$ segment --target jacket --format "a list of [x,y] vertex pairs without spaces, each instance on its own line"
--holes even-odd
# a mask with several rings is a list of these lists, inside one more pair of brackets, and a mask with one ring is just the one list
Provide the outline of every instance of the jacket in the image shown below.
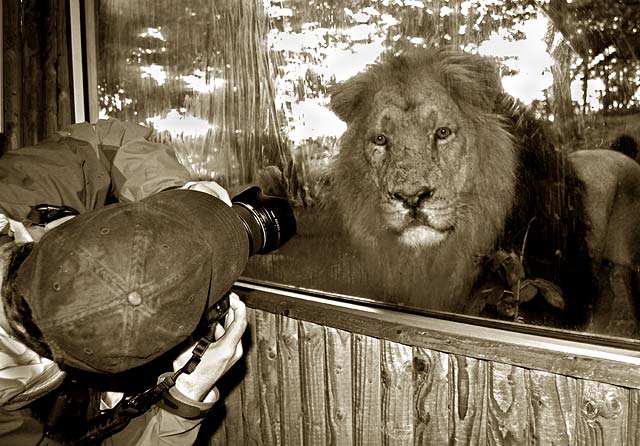
[[[29,218],[32,206],[43,203],[70,206],[82,213],[116,201],[134,201],[168,188],[181,186],[190,181],[187,173],[168,146],[149,141],[152,130],[135,124],[110,119],[99,121],[95,126],[88,123],[74,125],[36,146],[21,148],[8,153],[0,159],[0,230],[6,233],[0,240],[0,269],[0,282],[4,275],[10,244],[15,243],[15,238],[29,239],[32,227]],[[57,388],[64,379],[64,373],[51,361],[39,356],[0,328],[0,444],[10,444],[16,446],[37,444],[42,435],[42,426],[32,416],[30,405],[37,399]],[[108,445],[189,445],[195,443],[201,420],[188,420],[160,409],[155,408],[134,420],[122,431],[104,442]],[[105,395],[104,402],[115,396]]]

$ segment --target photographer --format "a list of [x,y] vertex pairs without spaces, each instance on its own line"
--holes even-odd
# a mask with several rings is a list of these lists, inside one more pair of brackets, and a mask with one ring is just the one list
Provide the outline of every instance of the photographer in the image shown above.
[[[80,124],[40,145],[15,150],[0,158],[0,232],[0,259],[3,303],[0,315],[0,443],[13,445],[58,444],[43,435],[43,429],[56,428],[47,424],[49,396],[66,386],[67,376],[76,369],[91,374],[116,374],[140,367],[169,352],[175,354],[174,370],[179,370],[191,355],[190,335],[202,321],[204,308],[228,289],[239,275],[248,255],[237,239],[241,236],[238,228],[230,224],[230,200],[226,191],[214,182],[192,182],[169,148],[149,141],[150,129],[109,119],[96,125]],[[179,374],[171,391],[174,399],[203,414],[218,398],[214,384],[242,355],[240,339],[246,325],[245,307],[235,296],[231,296],[224,329],[217,325],[214,341],[191,374]],[[106,444],[193,444],[202,418],[190,419],[157,407],[130,422],[124,430],[107,440]],[[120,402],[122,394],[102,392],[102,401],[90,405],[84,418]],[[45,215],[33,206],[42,203],[52,204],[53,215]],[[49,274],[61,274],[64,278],[44,285]],[[133,285],[120,283],[123,277],[138,278]],[[156,286],[151,299],[140,289]],[[182,187],[206,193],[181,190],[160,192]],[[109,277],[127,264],[132,268]],[[45,225],[48,219],[66,217]],[[146,252],[152,239],[155,249]],[[104,225],[110,218],[115,226]],[[125,247],[138,246],[135,252]]]

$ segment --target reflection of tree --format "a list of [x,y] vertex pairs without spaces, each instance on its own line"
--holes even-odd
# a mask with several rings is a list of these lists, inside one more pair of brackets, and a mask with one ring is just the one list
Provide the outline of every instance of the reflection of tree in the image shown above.
[[[180,141],[173,141],[178,150],[184,151],[182,158],[200,166],[194,172],[224,166],[225,181],[232,183],[250,181],[260,163],[278,163],[284,170],[289,165],[280,134],[279,118],[274,108],[272,62],[266,50],[266,19],[260,2],[255,0],[227,1],[192,0],[181,2],[165,1],[130,2],[119,0],[108,0],[101,3],[100,41],[103,45],[101,53],[107,63],[101,67],[101,89],[104,107],[111,105],[110,115],[125,119],[143,120],[171,109],[182,109],[183,114],[205,119],[211,124],[208,134],[182,135]],[[122,103],[127,98],[131,98],[132,103]]]
[[[572,83],[581,79],[584,86],[583,113],[591,112],[585,98],[589,79],[601,79],[605,89],[600,102],[605,110],[624,109],[638,105],[638,31],[640,10],[622,2],[611,3],[607,0],[540,0],[536,3],[513,0],[392,0],[368,1],[338,0],[231,0],[145,1],[102,0],[99,14],[101,94],[104,108],[110,106],[109,115],[127,119],[143,120],[175,108],[183,114],[205,119],[211,126],[205,134],[170,139],[187,163],[197,165],[193,172],[225,172],[230,183],[250,180],[261,165],[276,164],[288,175],[298,172],[299,188],[313,188],[309,165],[321,165],[332,154],[335,137],[314,137],[314,142],[295,132],[303,121],[296,106],[306,101],[319,107],[327,101],[327,87],[345,75],[336,71],[364,54],[373,54],[379,50],[396,51],[413,46],[449,45],[473,51],[497,31],[513,42],[524,38],[518,25],[536,17],[541,7],[553,21],[545,42],[556,63],[552,66],[553,84],[545,93],[546,100],[533,104],[541,115],[550,119],[566,143],[579,140],[576,97],[572,97]],[[503,74],[516,70],[505,65]],[[558,39],[559,31],[567,40]]]
[[583,61],[579,68],[586,93],[586,84],[589,79],[598,78],[602,79],[605,85],[603,108],[607,110],[639,107],[633,97],[638,90],[639,84],[640,65],[638,61],[640,57],[640,9],[634,0],[619,0],[615,1],[605,0],[551,0],[541,5]]

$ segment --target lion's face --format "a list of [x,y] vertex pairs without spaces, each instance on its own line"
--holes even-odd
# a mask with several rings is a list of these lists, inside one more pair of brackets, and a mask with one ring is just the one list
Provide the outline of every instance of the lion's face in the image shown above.
[[387,230],[396,235],[401,243],[416,247],[424,247],[440,243],[456,230],[459,221],[464,215],[464,192],[470,188],[469,180],[477,161],[471,129],[473,125],[460,112],[457,106],[445,93],[441,87],[422,80],[407,88],[391,85],[378,91],[373,98],[371,108],[359,138],[360,150],[354,147],[345,156],[343,163],[355,171],[361,170],[363,182],[370,182],[371,189],[375,191],[368,200],[374,215],[379,215],[379,223]]
[[462,91],[454,91],[443,82],[442,69],[421,63],[407,64],[391,67],[380,65],[340,85],[332,97],[332,109],[349,124],[341,142],[341,151],[335,166],[335,175],[341,210],[349,230],[365,243],[387,240],[418,251],[440,246],[454,236],[466,236],[468,244],[493,242],[511,204],[515,158],[512,145],[499,120],[487,110],[482,111],[481,106],[490,103],[490,98],[464,96],[489,94],[477,85],[475,89],[462,83]]

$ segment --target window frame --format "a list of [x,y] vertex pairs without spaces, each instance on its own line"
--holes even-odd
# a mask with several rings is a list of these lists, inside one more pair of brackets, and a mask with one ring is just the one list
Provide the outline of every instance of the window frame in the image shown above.
[[[373,336],[380,335],[374,331],[382,325],[388,326],[384,333],[384,338],[399,342],[404,342],[446,352],[517,365],[523,367],[589,379],[640,389],[640,359],[640,342],[627,338],[608,338],[602,335],[563,331],[545,327],[524,325],[445,313],[422,311],[410,311],[364,298],[336,294],[240,277],[233,288],[246,298],[247,304],[254,308]],[[76,120],[88,116],[93,123],[98,119],[97,74],[95,0],[85,0],[84,9],[70,15],[72,33],[81,33],[80,52],[73,54],[72,62],[79,75],[73,77],[74,93],[81,95],[83,107],[77,107]],[[79,4],[79,0],[70,0],[72,5]],[[84,26],[80,26],[79,20],[84,20]],[[340,315],[333,318],[332,313]]]

